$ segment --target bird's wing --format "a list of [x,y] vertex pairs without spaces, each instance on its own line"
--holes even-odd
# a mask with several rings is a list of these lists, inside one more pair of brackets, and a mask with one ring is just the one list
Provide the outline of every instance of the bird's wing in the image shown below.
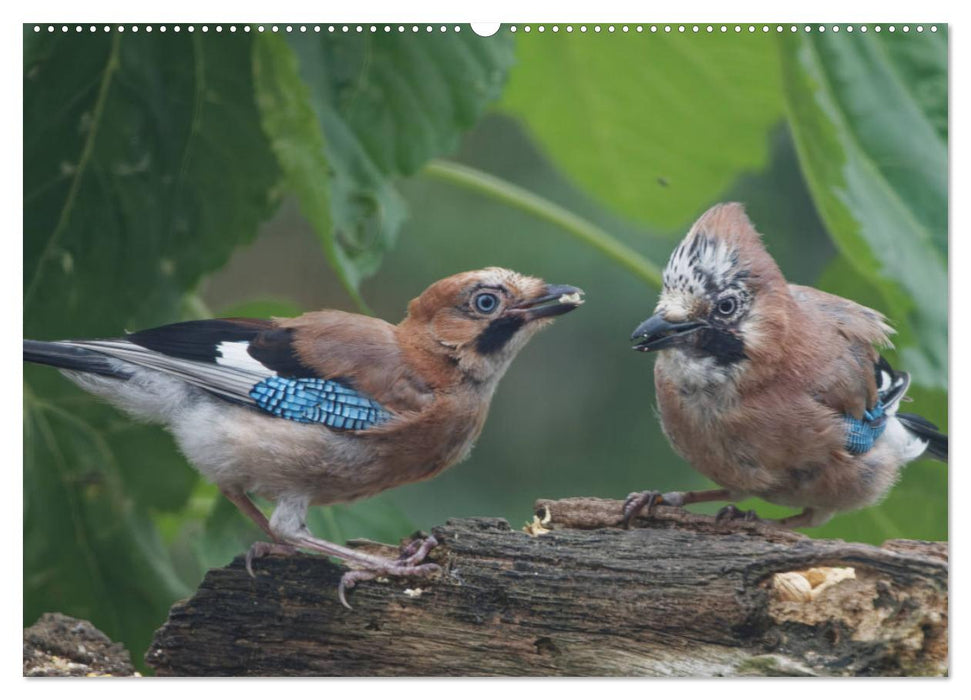
[[398,338],[399,328],[382,320],[344,312],[331,310],[310,312],[299,317],[280,321],[281,327],[293,333],[292,351],[303,362],[329,377],[340,377],[346,379],[356,388],[372,396],[385,406],[399,413],[420,411],[435,399],[429,380],[415,366],[423,357],[412,354],[407,359]]
[[133,333],[122,339],[79,341],[68,341],[73,345],[97,351],[135,365],[170,374],[223,400],[256,408],[285,419],[308,423],[319,423],[335,429],[363,430],[387,421],[393,416],[393,411],[354,385],[353,381],[304,362],[294,348],[294,329],[283,327],[279,321],[251,319],[214,319],[178,323]]
[[[874,404],[866,408],[861,416],[844,415],[843,422],[846,433],[845,449],[852,454],[861,454],[870,450],[886,428],[887,416],[896,413],[898,405],[909,387],[910,377],[906,372],[895,371],[884,358],[878,357],[874,367],[875,380],[877,388],[877,398]],[[936,432],[936,426],[930,425]]]
[[[866,411],[874,409],[881,401],[881,388],[885,381],[890,382],[885,389],[888,398],[902,384],[898,380],[906,375],[893,372],[880,357],[877,348],[891,345],[889,335],[894,332],[879,312],[844,298],[812,288],[798,285],[788,285],[792,296],[803,312],[807,325],[804,331],[811,343],[814,367],[812,374],[819,379],[813,389],[816,400],[856,420],[862,420]],[[884,377],[884,364],[891,374]]]
[[825,317],[825,322],[839,330],[845,337],[871,345],[886,347],[892,346],[889,337],[895,330],[887,324],[885,316],[877,311],[845,298],[810,287],[790,284],[789,289],[793,297],[802,308],[811,312],[812,316],[817,317],[821,314]]

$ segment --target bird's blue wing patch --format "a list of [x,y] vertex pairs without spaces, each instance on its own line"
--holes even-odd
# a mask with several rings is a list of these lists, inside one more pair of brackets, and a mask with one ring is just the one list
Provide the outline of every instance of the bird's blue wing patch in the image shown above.
[[346,430],[364,430],[385,422],[391,418],[391,414],[375,400],[336,381],[317,378],[298,378],[271,376],[253,386],[249,395],[261,409],[279,417],[297,422],[322,424],[333,429]]
[[846,433],[845,449],[852,454],[862,454],[868,452],[873,446],[875,442],[883,433],[886,428],[886,419],[885,408],[882,402],[878,402],[874,408],[866,411],[860,420],[845,414],[843,420]]

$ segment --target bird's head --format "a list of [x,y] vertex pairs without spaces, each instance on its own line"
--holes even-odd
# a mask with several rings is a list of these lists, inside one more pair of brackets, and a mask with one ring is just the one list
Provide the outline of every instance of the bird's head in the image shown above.
[[773,351],[772,344],[778,342],[786,323],[787,285],[777,265],[765,249],[760,238],[740,204],[727,203],[714,206],[701,216],[672,254],[663,274],[663,288],[654,314],[635,329],[631,339],[635,342],[634,349],[645,352],[668,349],[678,350],[694,357],[711,357],[719,367],[732,366],[761,353]]
[[434,283],[409,304],[407,317],[401,325],[409,333],[424,339],[423,348],[445,356],[467,376],[476,381],[498,379],[518,352],[539,329],[550,324],[553,318],[573,310],[582,304],[583,291],[573,286],[547,284],[543,280],[496,267],[460,273]]

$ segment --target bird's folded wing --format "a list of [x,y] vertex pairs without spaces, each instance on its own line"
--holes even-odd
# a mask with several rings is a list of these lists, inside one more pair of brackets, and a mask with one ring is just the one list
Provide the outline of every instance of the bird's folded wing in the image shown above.
[[890,346],[889,335],[894,332],[879,312],[846,299],[811,288],[798,285],[789,285],[790,293],[805,315],[806,323],[805,334],[810,337],[814,364],[813,375],[820,378],[820,384],[814,389],[817,400],[839,412],[859,420],[864,418],[864,412],[876,407],[879,401],[880,373],[877,347]]
[[389,420],[393,415],[376,400],[352,386],[344,378],[322,376],[301,361],[292,347],[292,331],[281,327],[274,321],[247,319],[218,319],[179,323],[130,334],[124,339],[69,341],[74,345],[97,351],[131,364],[169,374],[227,401],[257,408],[284,419],[307,423],[320,423],[336,429],[363,430]]

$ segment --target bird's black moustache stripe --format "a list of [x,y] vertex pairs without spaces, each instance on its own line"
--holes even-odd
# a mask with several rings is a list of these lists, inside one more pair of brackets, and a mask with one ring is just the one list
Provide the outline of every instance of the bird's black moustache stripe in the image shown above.
[[516,315],[514,316],[506,316],[493,320],[476,339],[476,351],[483,356],[493,354],[501,350],[518,330],[522,327],[524,320],[522,316]]
[[723,366],[733,365],[747,358],[744,349],[744,342],[733,334],[725,330],[708,327],[699,331],[698,348],[714,357],[718,365]]

